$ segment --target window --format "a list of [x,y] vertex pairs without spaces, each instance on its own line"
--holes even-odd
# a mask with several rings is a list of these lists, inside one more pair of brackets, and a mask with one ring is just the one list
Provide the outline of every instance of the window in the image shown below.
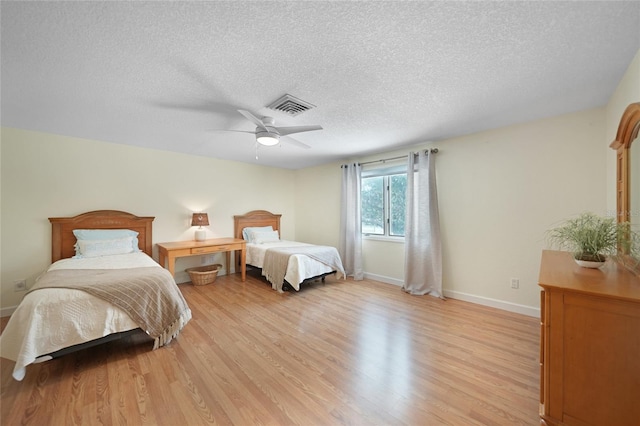
[[406,167],[391,168],[374,170],[363,172],[361,191],[361,211],[362,233],[366,235],[372,235],[396,237],[403,237],[405,233],[406,185]]

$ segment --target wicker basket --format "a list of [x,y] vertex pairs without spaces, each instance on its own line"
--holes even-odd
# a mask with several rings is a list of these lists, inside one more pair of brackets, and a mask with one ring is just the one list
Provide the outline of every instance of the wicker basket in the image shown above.
[[186,269],[191,279],[192,284],[199,286],[214,283],[217,277],[218,270],[223,266],[219,264],[213,264],[200,267],[194,267]]

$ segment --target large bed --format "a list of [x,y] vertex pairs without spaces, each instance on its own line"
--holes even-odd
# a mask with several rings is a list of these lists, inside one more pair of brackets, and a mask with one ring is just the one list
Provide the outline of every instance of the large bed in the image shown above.
[[29,364],[45,361],[82,348],[118,338],[127,333],[144,332],[152,339],[154,349],[169,343],[191,318],[191,312],[171,274],[152,259],[152,217],[140,217],[124,212],[112,210],[101,210],[70,217],[49,219],[52,225],[52,265],[36,281],[12,315],[0,338],[0,356],[16,362],[13,372],[14,379],[22,380]]
[[262,274],[271,284],[273,289],[282,292],[284,288],[290,287],[298,291],[302,283],[319,278],[323,278],[330,274],[336,274],[338,278],[345,277],[345,272],[338,252],[334,247],[314,245],[305,243],[280,239],[280,214],[274,214],[265,210],[255,210],[242,215],[234,215],[234,237],[246,240],[246,265],[260,269]]

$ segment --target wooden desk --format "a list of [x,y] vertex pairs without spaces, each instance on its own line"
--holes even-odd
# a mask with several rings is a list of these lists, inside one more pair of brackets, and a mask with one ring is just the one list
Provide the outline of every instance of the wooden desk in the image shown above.
[[210,254],[220,252],[226,252],[226,268],[227,274],[230,273],[230,255],[232,251],[240,252],[240,262],[242,282],[246,280],[246,244],[244,240],[233,238],[218,238],[202,241],[186,241],[161,243],[157,244],[159,251],[159,263],[163,268],[168,259],[168,270],[175,277],[175,259],[181,257]]

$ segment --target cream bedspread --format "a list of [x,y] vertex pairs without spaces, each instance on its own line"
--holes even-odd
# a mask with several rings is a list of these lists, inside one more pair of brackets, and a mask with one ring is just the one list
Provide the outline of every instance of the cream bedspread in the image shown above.
[[[247,264],[262,268],[262,274],[272,283],[272,287],[281,292],[283,281],[286,280],[295,290],[299,290],[299,284],[308,278],[336,271],[339,278],[344,276],[344,270],[338,252],[334,247],[313,245],[305,243],[282,240],[280,241],[261,244],[247,244]],[[268,252],[277,253],[278,251],[285,254],[279,256],[277,261],[268,256]]]
[[[27,365],[49,359],[42,356],[61,349],[100,338],[111,334],[134,329],[140,327],[125,311],[83,291],[61,288],[46,288],[28,293],[12,315],[0,339],[0,356],[15,361],[13,376],[16,380],[23,380]],[[48,270],[53,271],[64,269],[122,269],[152,267],[163,269],[145,253],[131,253],[129,254],[83,259],[64,259],[53,264]],[[191,314],[189,310],[183,314],[181,328],[189,319]]]

